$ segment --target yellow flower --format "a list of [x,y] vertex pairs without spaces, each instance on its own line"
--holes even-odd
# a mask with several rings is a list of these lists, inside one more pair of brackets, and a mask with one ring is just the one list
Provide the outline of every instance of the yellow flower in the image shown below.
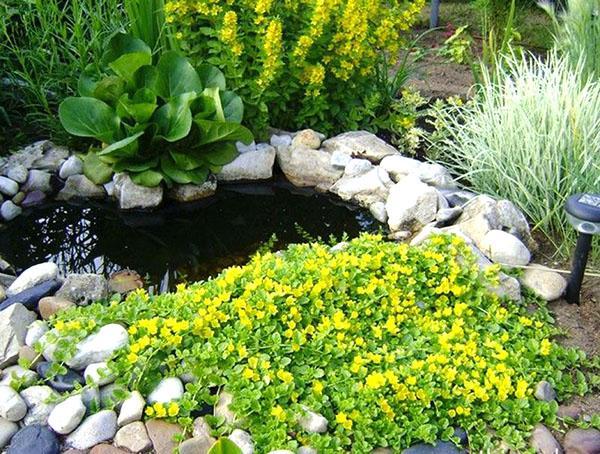
[[367,388],[372,389],[378,389],[386,385],[386,379],[384,374],[377,372],[373,373],[372,373],[366,377],[366,384]]
[[176,402],[172,402],[169,404],[168,411],[168,416],[172,417],[176,416],[179,412],[180,409],[178,404]]
[[155,415],[155,411],[153,407],[149,406],[145,408],[145,414],[149,417],[153,417]]
[[293,376],[292,374],[288,372],[283,370],[279,370],[276,375],[277,375],[278,378],[286,384],[288,384],[292,382],[293,380]]
[[276,406],[271,409],[271,415],[275,417],[279,420],[281,421],[285,420],[286,416],[285,410],[279,405]]
[[336,415],[336,422],[346,429],[349,430],[352,428],[353,422],[345,413],[341,412]]
[[515,392],[515,397],[521,399],[525,397],[528,389],[528,384],[525,380],[521,379],[519,380],[518,380]]
[[552,348],[552,344],[548,339],[544,339],[541,341],[540,348],[540,354],[544,356],[548,356],[550,353]]
[[313,384],[312,388],[315,393],[316,394],[321,395],[323,391],[324,388],[323,383],[317,380],[313,382]]

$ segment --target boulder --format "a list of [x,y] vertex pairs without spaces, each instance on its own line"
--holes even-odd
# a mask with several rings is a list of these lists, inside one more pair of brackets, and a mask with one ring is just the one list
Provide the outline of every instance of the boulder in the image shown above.
[[28,192],[39,191],[43,193],[48,193],[52,191],[51,175],[47,172],[42,170],[31,170],[25,183],[22,188],[23,192]]
[[220,172],[216,175],[217,180],[226,182],[250,180],[263,180],[272,178],[273,174],[273,167],[277,153],[274,147],[268,145],[258,146],[256,151],[245,153],[240,155],[232,162],[224,166]]
[[522,285],[529,289],[538,296],[547,301],[553,301],[560,298],[565,293],[567,286],[567,282],[564,277],[548,268],[540,265],[532,265],[526,269],[520,279]]
[[147,400],[149,404],[160,402],[161,403],[167,403],[172,401],[181,399],[184,393],[184,389],[183,384],[179,378],[175,377],[163,378],[150,394]]
[[213,196],[216,192],[217,188],[217,183],[215,178],[211,176],[207,181],[200,185],[189,184],[183,185],[174,185],[168,192],[168,197],[173,200],[182,203],[192,202]]
[[531,258],[531,254],[525,245],[516,237],[508,233],[501,230],[490,230],[483,238],[481,251],[494,262],[508,266],[524,266],[530,263]]
[[319,190],[326,191],[342,176],[343,171],[332,166],[330,162],[330,154],[323,151],[300,147],[295,148],[293,147],[282,147],[278,148],[277,155],[278,164],[289,181],[297,187],[315,187]]
[[12,439],[6,454],[60,454],[60,449],[59,442],[55,434],[49,429],[43,425],[35,424],[23,428],[15,434]]
[[55,407],[55,403],[50,403],[48,402],[58,397],[58,394],[48,386],[32,386],[25,389],[20,393],[28,408],[28,411],[23,421],[25,425],[39,424],[46,425],[50,414]]
[[59,298],[73,302],[79,305],[87,305],[91,303],[106,299],[108,296],[108,285],[106,280],[102,275],[87,273],[89,274],[69,274],[61,288],[57,292],[55,296]]
[[22,212],[22,208],[17,205],[11,200],[8,200],[3,202],[0,206],[0,216],[4,221],[9,222],[13,220],[19,216]]
[[438,192],[433,188],[423,183],[415,177],[408,177],[404,178],[392,187],[386,202],[386,210],[388,214],[388,224],[392,232],[399,230],[409,230],[414,231],[419,229],[434,220],[437,212],[438,200]]
[[115,412],[111,410],[103,410],[86,418],[77,429],[68,436],[65,441],[66,446],[77,449],[88,449],[102,442],[113,439],[117,431],[117,417]]
[[152,209],[157,207],[163,202],[163,190],[162,186],[152,187],[147,187],[135,184],[127,174],[123,173],[118,173],[112,178],[115,185],[115,195],[119,202],[120,208],[124,210],[137,209]]
[[531,447],[539,454],[563,454],[563,449],[549,430],[542,424],[537,424],[533,430],[530,442]]
[[65,435],[70,433],[75,430],[82,420],[86,412],[86,408],[80,395],[74,395],[57,404],[51,412],[48,418],[48,424],[57,434]]
[[592,428],[590,429],[573,429],[566,434],[563,445],[567,454],[600,454],[600,431]]
[[336,182],[330,189],[330,191],[346,201],[352,201],[359,204],[364,207],[368,208],[372,204],[376,202],[385,202],[389,192],[389,188],[392,184],[386,171],[379,168],[374,168],[364,174],[352,177],[343,177]]
[[83,173],[83,164],[82,160],[78,157],[74,155],[72,155],[63,163],[60,169],[59,173],[59,177],[64,180],[68,179],[70,176],[79,175]]
[[0,368],[4,368],[12,364],[16,363],[20,347],[24,345],[28,326],[37,318],[36,314],[26,309],[22,304],[15,304],[0,312]]
[[9,297],[17,294],[43,282],[56,279],[58,275],[58,268],[55,263],[48,262],[32,266],[25,270],[10,286],[5,293]]
[[27,407],[25,402],[17,392],[12,387],[2,385],[4,386],[0,386],[0,417],[12,422],[17,422],[24,418],[27,412]]
[[128,343],[128,334],[125,328],[117,324],[109,324],[104,326],[97,332],[87,337],[77,345],[76,353],[71,359],[67,360],[67,365],[76,370],[81,370],[91,364],[108,360],[116,350],[125,347]]
[[73,199],[102,199],[106,197],[106,193],[103,186],[95,184],[84,175],[73,175],[68,177],[63,188],[58,194],[56,198],[58,200],[67,201]]
[[328,140],[324,141],[322,145],[324,150],[331,154],[338,151],[354,157],[366,159],[374,163],[378,163],[387,156],[400,154],[396,149],[379,138],[375,135],[366,131],[354,131],[341,134]]

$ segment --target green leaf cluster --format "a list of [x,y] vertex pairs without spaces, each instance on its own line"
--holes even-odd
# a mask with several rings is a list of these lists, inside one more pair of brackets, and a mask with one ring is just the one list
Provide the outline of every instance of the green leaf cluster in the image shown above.
[[252,133],[241,125],[244,109],[241,99],[232,91],[227,91],[225,77],[216,67],[203,65],[196,69],[183,56],[173,51],[164,52],[154,66],[152,51],[143,41],[122,32],[112,37],[99,63],[88,66],[81,75],[78,86],[80,97],[70,97],[61,102],[58,115],[64,128],[75,136],[95,138],[103,144],[102,149],[90,152],[84,160],[84,173],[97,184],[105,183],[114,172],[128,172],[136,183],[146,186],[158,186],[163,180],[168,184],[204,183],[210,171],[217,172],[237,156],[235,141],[250,143],[253,139]]

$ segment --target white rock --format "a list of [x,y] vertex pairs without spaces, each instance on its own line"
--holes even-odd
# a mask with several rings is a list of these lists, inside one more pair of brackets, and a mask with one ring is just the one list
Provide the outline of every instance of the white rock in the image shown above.
[[230,393],[224,392],[219,393],[219,399],[216,404],[214,408],[214,414],[216,417],[220,417],[224,418],[225,422],[229,424],[234,424],[237,419],[236,415],[231,411],[230,406],[233,401],[233,397]]
[[128,334],[126,329],[120,325],[116,324],[109,324],[102,327],[98,332],[87,337],[77,345],[77,349],[75,355],[67,361],[67,365],[73,369],[80,370],[91,364],[108,360],[116,350],[120,349],[128,344]]
[[560,298],[565,293],[567,286],[567,282],[564,277],[548,268],[538,265],[532,265],[526,269],[520,279],[522,284],[538,296],[547,301],[553,301]]
[[11,197],[15,195],[19,190],[19,184],[15,181],[9,178],[0,175],[0,193]]
[[23,165],[20,164],[9,168],[6,174],[8,178],[20,184],[24,183],[27,179],[28,173],[28,169]]
[[323,433],[327,432],[328,420],[323,416],[306,408],[303,408],[304,414],[298,417],[298,423],[306,432],[311,433]]
[[291,135],[272,135],[270,139],[270,144],[274,147],[276,148],[281,146],[283,147],[287,147],[291,146],[292,142],[292,138]]
[[385,203],[381,202],[375,202],[370,205],[369,209],[374,218],[378,221],[382,223],[386,223],[388,219],[387,212],[385,207]]
[[525,266],[531,261],[531,255],[528,249],[519,239],[512,235],[501,230],[491,230],[484,236],[481,250],[489,258],[496,263],[509,266]]
[[110,410],[104,410],[90,416],[83,421],[79,427],[66,438],[65,442],[67,446],[75,449],[86,450],[104,441],[112,440],[117,430],[117,417],[115,412]]
[[36,318],[36,314],[28,310],[22,305],[17,303],[10,306],[0,312],[0,369],[13,364],[17,361],[19,349],[25,344],[25,339],[27,328]]
[[2,219],[8,222],[12,221],[22,213],[22,208],[20,207],[10,200],[8,200],[3,202],[0,206],[0,215]]
[[174,185],[168,192],[168,197],[173,200],[183,203],[191,202],[210,197],[216,193],[217,187],[217,182],[215,176],[210,176],[207,181],[200,185],[189,184],[181,185]]
[[109,370],[106,362],[101,362],[97,363],[94,363],[87,366],[84,372],[84,376],[86,383],[91,384],[95,384],[101,386],[114,382],[115,378],[114,374]]
[[380,167],[387,171],[393,180],[397,182],[407,175],[413,175],[419,177],[421,167],[423,163],[415,159],[402,156],[398,154],[385,157],[380,163]]
[[28,407],[28,411],[23,421],[25,425],[37,424],[46,425],[49,416],[56,404],[49,403],[49,401],[58,397],[58,394],[48,386],[33,386],[23,390],[20,394]]
[[244,153],[239,156],[232,162],[224,166],[220,172],[216,175],[219,181],[263,180],[264,179],[270,179],[273,175],[273,168],[276,156],[276,149],[270,145],[266,147],[262,146],[255,151]]
[[63,163],[60,169],[59,173],[59,177],[64,180],[65,180],[69,177],[74,175],[78,175],[83,173],[83,164],[82,160],[78,157],[74,155],[72,155]]
[[1,449],[8,445],[13,436],[18,432],[19,426],[15,423],[7,420],[3,418],[0,418],[0,449]]
[[389,178],[382,174],[383,169],[374,168],[367,173],[353,177],[344,177],[337,181],[330,189],[331,192],[337,195],[344,200],[348,201],[352,200],[365,207],[367,207],[376,202],[384,202],[387,198],[389,191],[388,185],[385,183]]
[[228,439],[235,443],[239,447],[243,454],[254,454],[254,444],[251,437],[249,433],[239,429],[235,429],[228,437]]
[[489,290],[497,295],[501,298],[507,298],[514,301],[521,301],[522,297],[521,292],[521,286],[518,279],[501,272],[499,275],[499,285],[494,287],[488,287]]
[[164,378],[149,395],[147,400],[150,404],[158,402],[163,403],[167,403],[175,400],[179,400],[184,394],[184,389],[183,384],[179,378],[175,377],[170,377],[168,378]]
[[318,454],[317,450],[311,447],[307,446],[303,446],[298,449],[297,454]]
[[17,392],[11,386],[0,386],[0,417],[12,422],[17,422],[24,418],[27,412],[27,406],[25,402]]
[[51,412],[48,418],[48,424],[53,430],[59,434],[64,435],[68,434],[75,430],[82,420],[86,412],[86,408],[82,400],[81,395],[74,395],[57,404]]
[[[365,159],[351,158],[348,162],[344,169],[344,177],[353,177],[361,175],[366,173],[373,169],[373,164],[369,161]],[[341,152],[335,152],[336,154]]]
[[59,200],[67,201],[73,199],[103,199],[106,195],[106,193],[103,186],[95,184],[84,175],[72,175],[67,178],[64,186],[56,197]]
[[204,417],[199,417],[194,420],[193,427],[193,432],[192,434],[194,438],[204,439],[211,437],[211,429],[209,425]]
[[392,231],[403,230],[414,230],[418,229],[434,220],[436,215],[438,203],[438,195],[435,189],[423,183],[415,177],[407,176],[391,188],[386,203],[386,210],[388,214],[388,225]]
[[280,167],[289,181],[297,187],[317,187],[318,190],[326,191],[342,176],[343,171],[332,166],[330,162],[330,154],[324,151],[307,148],[279,147],[277,153],[277,159]]
[[58,274],[58,268],[56,264],[50,262],[46,262],[31,267],[25,270],[10,286],[7,290],[6,293],[8,297],[13,296],[21,292],[29,289],[43,282],[57,278]]
[[142,419],[143,413],[146,403],[146,402],[142,395],[137,391],[133,391],[126,400],[122,404],[118,418],[118,424],[120,427]]
[[419,168],[418,175],[421,180],[425,183],[435,187],[447,189],[456,188],[457,186],[449,171],[442,165],[434,163],[423,163]]
[[152,448],[152,443],[149,437],[144,423],[140,421],[136,421],[125,426],[119,429],[114,438],[114,445],[119,448],[124,448],[134,453],[144,452]]
[[314,131],[310,129],[308,129],[297,132],[292,141],[292,145],[291,145],[293,149],[298,148],[307,148],[315,150],[319,149],[321,145],[321,140],[318,134]]
[[337,150],[331,154],[330,163],[333,167],[339,169],[344,170],[348,164],[354,159],[349,155],[341,151]]
[[22,188],[24,192],[40,191],[46,193],[52,192],[51,176],[48,172],[41,170],[32,169],[29,173],[27,179]]
[[37,373],[33,371],[22,367],[18,365],[14,365],[12,366],[6,367],[3,371],[2,379],[0,381],[0,386],[11,386],[19,384],[23,384],[25,386],[29,386],[35,382],[38,378]]
[[28,326],[25,338],[25,344],[30,347],[34,347],[36,343],[41,339],[43,335],[47,333],[49,329],[48,325],[45,321],[41,320],[35,320]]
[[124,210],[135,209],[151,209],[161,205],[163,198],[163,190],[162,186],[152,187],[146,187],[135,184],[127,174],[123,173],[119,173],[114,175],[113,180],[115,184],[115,193],[116,197],[119,201],[120,208]]
[[103,187],[108,197],[113,198],[117,197],[116,196],[115,189],[115,185],[114,181],[111,180],[103,185]]
[[254,141],[248,145],[238,141],[236,144],[237,151],[241,154],[257,150],[256,149],[256,144]]
[[367,159],[374,163],[378,163],[384,158],[389,155],[394,155],[399,153],[396,149],[373,134],[366,131],[354,131],[342,134],[327,140],[322,144],[323,148],[330,153],[334,153],[335,151],[339,151],[354,157]]

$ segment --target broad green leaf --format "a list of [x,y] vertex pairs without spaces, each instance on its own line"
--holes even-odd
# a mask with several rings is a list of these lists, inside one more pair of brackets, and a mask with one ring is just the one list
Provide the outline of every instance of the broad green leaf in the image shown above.
[[157,93],[157,87],[159,75],[158,71],[155,66],[147,65],[141,67],[135,72],[134,77],[134,81],[136,88],[141,89],[145,88],[151,90],[152,92]]
[[212,446],[208,452],[208,454],[242,454],[241,450],[235,443],[230,440],[226,438],[221,438]]
[[107,76],[99,81],[96,85],[92,96],[111,105],[115,105],[126,89],[126,81],[117,76]]
[[152,170],[146,170],[138,173],[131,173],[130,176],[133,182],[139,185],[147,187],[155,187],[159,185],[163,179],[162,173]]
[[221,101],[220,92],[218,88],[207,88],[203,90],[202,95],[208,98],[212,99],[215,107],[215,120],[223,122],[226,121]]
[[231,91],[225,91],[220,93],[220,98],[225,120],[230,122],[241,123],[243,119],[244,111],[244,107],[242,99],[235,93]]
[[161,169],[164,174],[174,182],[180,184],[186,184],[193,183],[200,184],[205,181],[208,175],[208,170],[206,167],[202,167],[192,170],[184,170],[178,167],[174,160],[166,153],[161,159]]
[[149,46],[142,40],[121,32],[114,35],[109,42],[106,50],[101,59],[100,65],[107,66],[125,54],[138,53],[143,53],[151,56],[152,52]]
[[207,179],[209,174],[209,170],[205,166],[200,168],[185,172],[189,175],[191,182],[192,183],[198,185],[203,184]]
[[81,74],[78,80],[78,92],[80,96],[87,97],[92,97],[98,83],[99,77],[96,68],[95,64],[88,64],[84,70]]
[[92,137],[107,143],[111,142],[119,129],[120,119],[109,105],[97,99],[88,97],[68,97],[60,104],[59,111],[59,116],[61,123],[67,132],[76,136],[85,137]]
[[192,113],[195,119],[209,119],[213,117],[216,111],[215,103],[213,98],[202,95],[200,95],[192,102],[191,106]]
[[134,83],[134,75],[138,69],[144,66],[152,64],[152,55],[142,52],[126,53],[108,65],[118,75],[129,82]]
[[137,143],[138,138],[144,134],[144,131],[141,131],[133,135],[125,138],[110,145],[102,150],[98,154],[101,156],[105,156],[109,157],[118,158],[134,157],[136,153],[138,148]]
[[190,103],[195,97],[195,93],[184,93],[171,100],[156,111],[152,119],[158,124],[160,132],[160,136],[169,142],[174,142],[182,139],[189,134],[192,124],[192,116],[190,108]]
[[254,138],[251,131],[237,123],[231,122],[223,122],[204,120],[193,120],[199,128],[201,133],[201,137],[199,145],[203,145],[223,141],[240,141],[246,144],[250,144]]
[[153,92],[147,89],[142,89],[135,92],[133,99],[130,99],[128,94],[122,95],[117,105],[117,114],[122,118],[131,118],[140,123],[146,123],[152,116],[157,107],[156,98],[153,93]]
[[160,59],[157,66],[158,71],[157,94],[165,99],[170,99],[189,92],[201,93],[203,89],[201,81],[196,71],[186,58],[173,51],[170,51],[163,54]]
[[106,183],[111,179],[113,172],[111,166],[104,162],[102,160],[96,153],[92,151],[83,157],[83,171],[85,176],[94,183],[99,185]]
[[139,161],[141,160],[121,160],[113,165],[113,170],[116,172],[130,171],[131,172],[140,172],[154,168],[158,165],[159,161],[159,157],[155,157],[150,159]]
[[173,161],[177,167],[182,170],[193,170],[199,167],[206,165],[206,161],[203,154],[201,155],[198,153],[184,153],[173,151],[171,151],[170,154]]
[[197,72],[200,78],[203,88],[217,88],[221,90],[225,90],[226,86],[226,82],[225,77],[221,71],[217,67],[210,65],[206,64],[200,66]]
[[214,166],[222,166],[227,164],[231,162],[239,156],[239,151],[238,153],[237,148],[233,142],[226,142],[222,143],[217,143],[207,147],[207,151],[202,154],[203,158],[209,163]]

